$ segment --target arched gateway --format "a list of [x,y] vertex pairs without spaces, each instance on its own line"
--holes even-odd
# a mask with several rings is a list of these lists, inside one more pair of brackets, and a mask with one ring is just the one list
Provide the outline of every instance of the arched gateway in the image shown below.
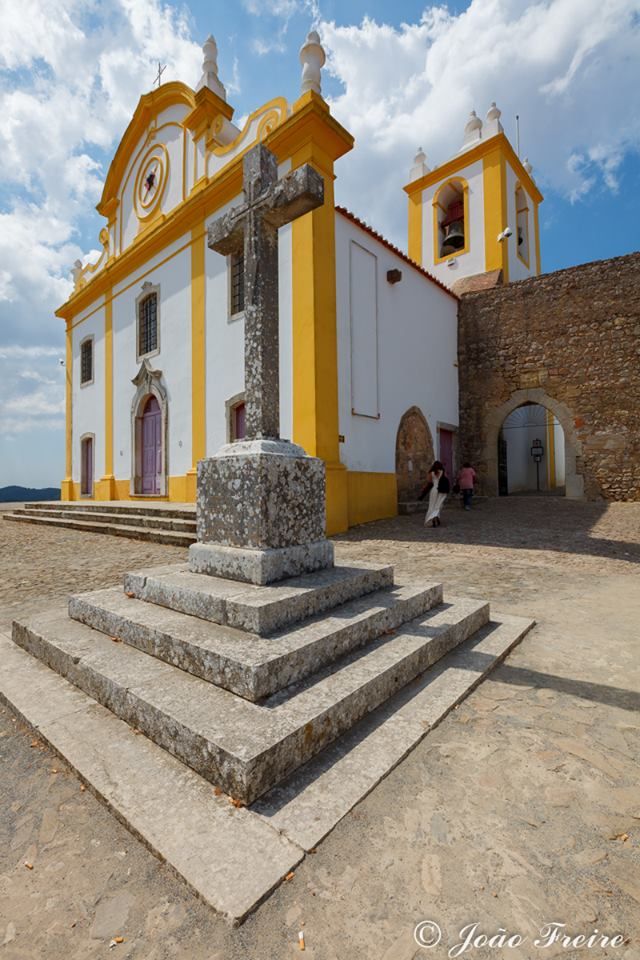
[[584,497],[584,482],[582,464],[582,445],[576,434],[573,414],[566,406],[549,396],[540,387],[515,391],[505,403],[488,411],[486,418],[486,442],[482,458],[486,465],[486,491],[491,497],[499,493],[499,464],[498,443],[500,431],[505,420],[515,409],[527,404],[536,404],[544,407],[556,417],[564,432],[565,488],[567,498],[578,499]]
[[434,459],[434,450],[432,436],[427,421],[419,407],[413,405],[402,416],[397,433],[396,444],[396,469],[398,496],[398,502],[407,502],[416,500],[425,482],[426,475]]

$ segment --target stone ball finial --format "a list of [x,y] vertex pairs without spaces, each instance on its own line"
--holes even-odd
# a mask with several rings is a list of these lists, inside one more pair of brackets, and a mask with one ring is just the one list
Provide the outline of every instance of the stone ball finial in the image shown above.
[[321,96],[321,69],[326,60],[325,52],[321,44],[319,34],[313,29],[308,35],[305,42],[301,48],[299,54],[300,63],[302,64],[301,93],[312,90]]
[[472,110],[466,125],[465,126],[465,134],[472,133],[477,130],[482,130],[482,122],[477,116],[475,110]]
[[495,100],[491,104],[486,116],[486,120],[489,122],[499,120],[501,116],[501,111],[497,108]]
[[529,158],[525,158],[523,162],[523,167],[529,176],[532,176],[533,172],[533,168],[531,164],[528,159]]
[[483,134],[485,138],[488,138],[504,132],[501,122],[500,123],[501,111],[497,107],[495,102],[492,102],[490,107],[487,112],[486,117]]
[[202,87],[207,87],[224,100],[226,100],[226,91],[218,76],[218,66],[217,62],[218,48],[214,37],[210,34],[202,47],[203,55],[202,75],[195,90],[199,91]]

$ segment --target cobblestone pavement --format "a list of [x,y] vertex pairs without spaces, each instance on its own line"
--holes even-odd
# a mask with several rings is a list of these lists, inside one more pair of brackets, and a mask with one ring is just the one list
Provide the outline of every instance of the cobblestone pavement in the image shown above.
[[[443,960],[466,924],[478,923],[476,935],[505,929],[528,939],[515,948],[472,947],[461,955],[474,958],[611,957],[640,960],[640,668],[637,649],[640,617],[640,504],[588,505],[557,499],[513,498],[479,503],[471,514],[448,506],[439,530],[423,529],[419,515],[359,527],[336,541],[339,558],[394,561],[399,579],[440,578],[449,593],[488,597],[498,610],[534,616],[539,624],[506,661],[352,812],[243,927],[233,930],[199,902],[87,792],[82,792],[74,775],[5,710],[0,716],[0,959],[113,957],[140,960],[267,960],[298,956],[297,931],[305,930],[306,956],[318,960]],[[127,568],[185,558],[181,549],[0,521],[0,618],[6,623],[18,609],[78,590],[116,582]],[[627,942],[620,948],[536,947],[535,930],[551,920],[566,924],[572,935],[621,934]],[[443,931],[440,945],[428,951],[414,941],[414,926],[423,919],[437,922]],[[125,941],[109,950],[109,940],[119,934]]]

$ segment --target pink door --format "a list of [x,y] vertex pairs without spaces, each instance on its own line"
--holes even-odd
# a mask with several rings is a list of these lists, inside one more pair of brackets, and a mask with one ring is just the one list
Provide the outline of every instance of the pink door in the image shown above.
[[443,429],[439,429],[439,458],[445,468],[447,476],[451,479],[453,476],[453,431]]
[[246,409],[244,403],[240,403],[234,408],[233,439],[236,440],[243,440],[246,436],[246,420],[245,415]]
[[159,404],[155,397],[151,396],[147,402],[142,416],[141,433],[142,494],[160,494],[160,477],[162,473],[161,415]]
[[89,437],[82,440],[81,445],[81,494],[91,496],[93,493],[93,438]]

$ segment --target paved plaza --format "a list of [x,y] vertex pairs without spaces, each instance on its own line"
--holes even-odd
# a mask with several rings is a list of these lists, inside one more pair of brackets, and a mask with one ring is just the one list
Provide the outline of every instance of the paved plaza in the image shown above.
[[[445,957],[466,925],[478,923],[477,934],[505,930],[528,939],[519,946],[500,950],[471,948],[462,955],[475,957],[612,956],[640,960],[640,673],[638,650],[640,611],[640,504],[593,504],[529,497],[480,502],[470,514],[448,506],[440,529],[425,529],[418,515],[362,526],[334,540],[337,560],[393,562],[398,581],[441,580],[449,594],[489,599],[502,612],[534,617],[538,625],[498,669],[382,782],[295,871],[241,928],[233,929],[201,903],[81,785],[73,773],[4,708],[0,716],[0,959],[107,957],[146,960],[258,960],[299,956],[298,933],[304,931],[306,956],[320,960],[405,960]],[[126,570],[185,560],[184,549],[0,521],[0,631],[8,632],[12,618],[69,593],[117,584]],[[621,934],[627,942],[619,949],[538,948],[533,943],[540,926],[564,922],[570,935]],[[420,948],[413,936],[416,923],[429,920],[440,925],[443,940],[433,949]]]

